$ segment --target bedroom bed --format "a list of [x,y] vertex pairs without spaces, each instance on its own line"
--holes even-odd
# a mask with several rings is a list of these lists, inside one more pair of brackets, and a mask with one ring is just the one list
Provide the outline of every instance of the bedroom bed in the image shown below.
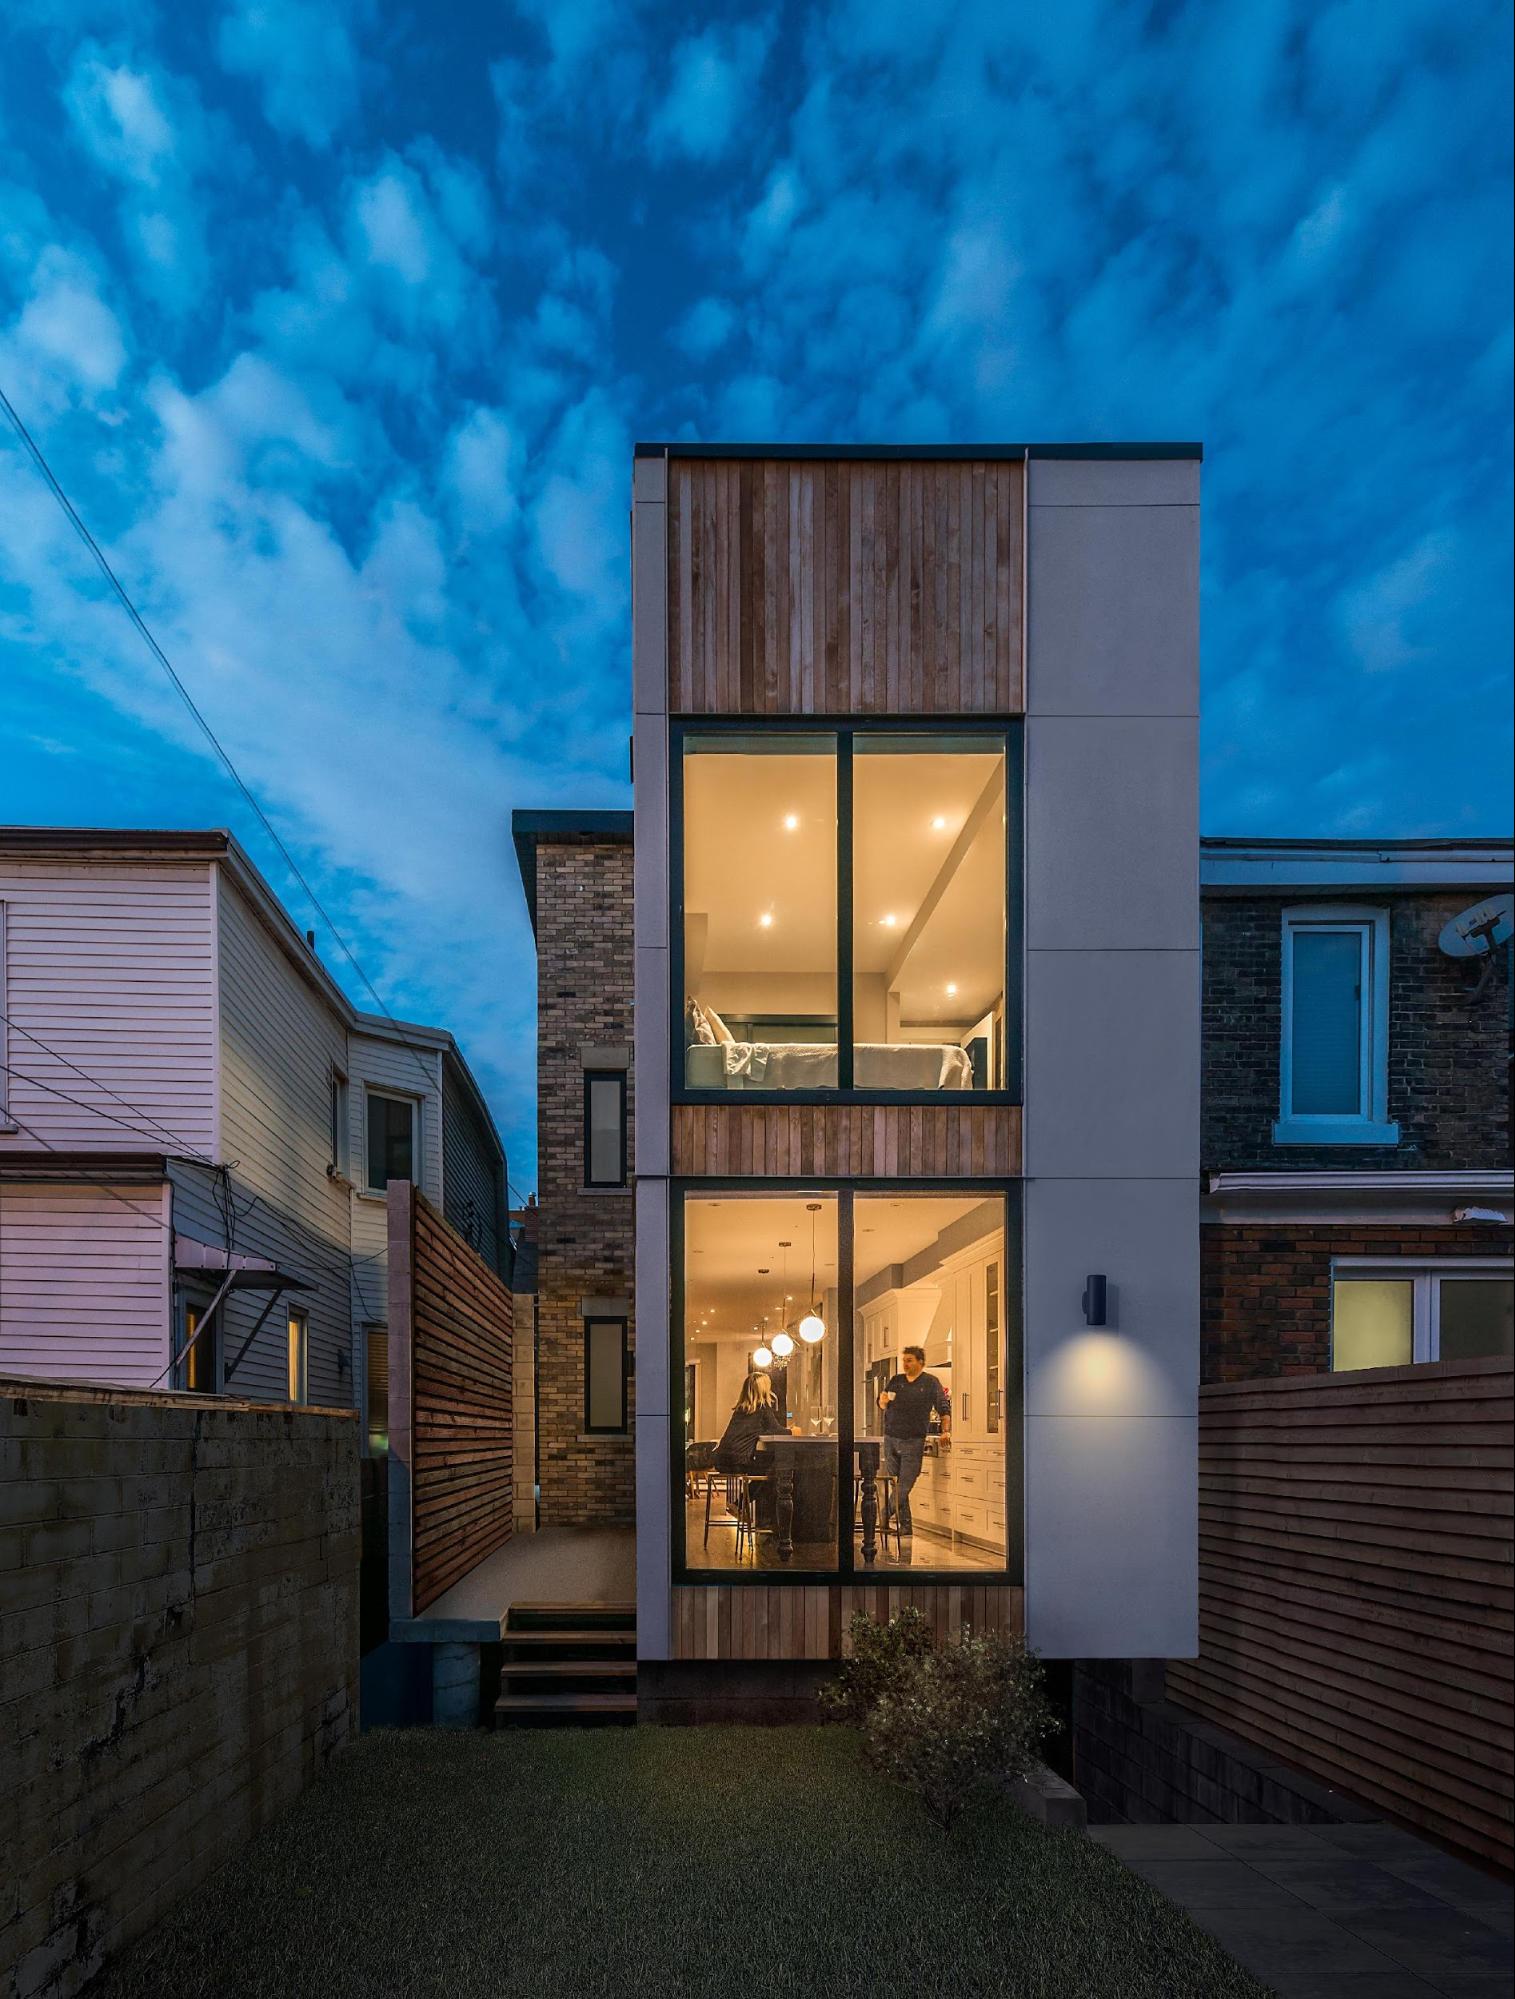
[[[834,1043],[758,1043],[733,1040],[710,1045],[695,1042],[687,1048],[686,1087],[726,1091],[832,1089],[838,1085],[838,1050]],[[957,1045],[917,1043],[878,1044],[858,1043],[854,1052],[854,1088],[916,1092],[973,1089],[973,1067],[967,1052]]]

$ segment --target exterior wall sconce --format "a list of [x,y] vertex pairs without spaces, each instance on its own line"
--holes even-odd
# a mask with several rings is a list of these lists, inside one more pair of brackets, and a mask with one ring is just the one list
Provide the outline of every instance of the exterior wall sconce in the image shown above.
[[1107,1323],[1107,1277],[1102,1274],[1087,1275],[1082,1300],[1082,1306],[1086,1322],[1090,1327],[1104,1327]]

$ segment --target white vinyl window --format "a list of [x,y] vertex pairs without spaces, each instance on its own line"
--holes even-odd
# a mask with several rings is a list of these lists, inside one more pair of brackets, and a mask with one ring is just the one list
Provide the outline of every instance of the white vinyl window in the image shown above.
[[1332,1266],[1332,1371],[1343,1371],[1435,1361],[1509,1356],[1512,1351],[1512,1297],[1515,1293],[1509,1260],[1481,1259],[1439,1264],[1339,1260]]
[[1284,910],[1281,957],[1282,984],[1279,1117],[1272,1130],[1275,1144],[1396,1145],[1399,1128],[1388,1120],[1389,929],[1386,910],[1308,906]]

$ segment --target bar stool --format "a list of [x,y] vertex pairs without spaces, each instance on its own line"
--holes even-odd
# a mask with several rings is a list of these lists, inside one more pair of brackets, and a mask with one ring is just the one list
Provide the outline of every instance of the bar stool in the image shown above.
[[[890,1532],[894,1534],[896,1555],[903,1560],[902,1537],[898,1518],[897,1495],[898,1480],[896,1475],[880,1472],[875,1475],[875,1483],[879,1490],[879,1508],[877,1531],[887,1559]],[[855,1472],[853,1476],[853,1504],[854,1532],[860,1535],[863,1531],[860,1511],[862,1483],[862,1475]]]

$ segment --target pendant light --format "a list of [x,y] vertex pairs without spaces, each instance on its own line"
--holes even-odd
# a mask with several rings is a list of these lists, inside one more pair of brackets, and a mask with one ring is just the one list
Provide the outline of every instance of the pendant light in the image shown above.
[[787,1250],[791,1245],[789,1241],[781,1241],[779,1245],[783,1253],[779,1315],[780,1319],[780,1328],[772,1337],[770,1344],[772,1353],[781,1360],[787,1360],[795,1350],[793,1336],[787,1331],[785,1308],[787,1297]]
[[812,1202],[805,1205],[812,1218],[812,1266],[810,1292],[813,1302],[809,1312],[801,1319],[798,1329],[801,1340],[813,1346],[824,1338],[826,1329],[816,1288],[816,1217],[821,1210],[822,1203]]
[[751,1358],[753,1366],[757,1371],[766,1371],[771,1367],[773,1360],[773,1354],[767,1345],[760,1345],[753,1350]]

